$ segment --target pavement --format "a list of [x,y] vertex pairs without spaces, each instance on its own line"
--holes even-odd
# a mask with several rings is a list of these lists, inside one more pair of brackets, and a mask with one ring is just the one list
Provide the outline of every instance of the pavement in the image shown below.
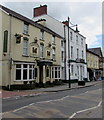
[[62,85],[52,87],[42,88],[35,89],[31,90],[26,90],[18,91],[20,90],[16,91],[10,91],[0,90],[0,98],[5,99],[13,97],[24,96],[30,96],[34,95],[32,96],[42,94],[48,92],[53,92],[64,91],[73,89],[77,89],[85,87],[89,87],[97,84],[101,81],[93,81],[91,82],[86,82],[85,86],[78,86],[78,83],[73,83],[71,84],[71,88],[69,88],[68,83],[66,83]]

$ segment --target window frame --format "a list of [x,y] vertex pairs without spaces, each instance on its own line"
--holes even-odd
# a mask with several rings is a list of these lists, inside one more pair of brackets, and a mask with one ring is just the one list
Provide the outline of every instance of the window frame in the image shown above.
[[56,60],[56,48],[54,46],[52,49],[52,59],[55,60]]
[[70,32],[70,39],[72,42],[73,38],[73,34],[71,30]]
[[73,59],[73,46],[71,46],[71,59]]
[[[15,66],[15,77],[14,81],[33,81],[34,79],[34,64],[32,63],[16,63]],[[21,79],[17,80],[16,77],[16,70],[21,70]],[[24,72],[22,71],[27,70],[27,79],[25,79],[23,78]],[[18,64],[21,65],[21,68],[16,68],[16,64],[17,66]],[[30,70],[32,70],[32,74],[31,72],[32,77],[30,80]],[[27,65],[27,68],[24,68],[23,65]],[[32,65],[31,69],[30,66],[30,65]]]
[[[25,38],[24,36],[23,41],[23,56],[28,56],[28,38]],[[25,49],[25,53],[24,51]]]
[[77,47],[77,59],[79,59],[79,49]]
[[55,44],[55,37],[56,36],[52,35],[52,44]]
[[76,35],[76,42],[78,45],[78,35]]
[[44,56],[44,44],[40,44],[40,58],[43,58]]
[[40,40],[44,40],[44,30],[40,30]]
[[4,32],[4,40],[3,47],[3,51],[5,54],[8,50],[8,31],[6,29]]
[[52,67],[52,78],[55,79],[61,79],[61,74],[60,76],[61,71],[61,67],[59,66],[56,66]]
[[24,28],[23,33],[25,34],[29,34],[29,24],[24,22]]

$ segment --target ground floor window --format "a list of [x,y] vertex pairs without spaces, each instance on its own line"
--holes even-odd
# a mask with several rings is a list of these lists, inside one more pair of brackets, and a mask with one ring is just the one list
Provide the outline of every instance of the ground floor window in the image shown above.
[[32,64],[16,64],[16,80],[33,80],[34,78],[34,65]]
[[52,78],[56,79],[60,79],[60,67],[52,67]]

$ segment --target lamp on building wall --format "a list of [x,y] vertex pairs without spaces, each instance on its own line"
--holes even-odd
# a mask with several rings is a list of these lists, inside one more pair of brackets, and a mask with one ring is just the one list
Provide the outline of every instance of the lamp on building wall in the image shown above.
[[[76,28],[75,32],[78,33],[79,31],[78,32],[78,28],[77,24],[75,25],[70,22],[70,18],[68,16],[68,58],[69,70],[69,88],[71,88],[70,73],[70,46],[69,33],[69,28],[72,27],[76,27]],[[69,26],[69,22],[70,24],[73,26]]]

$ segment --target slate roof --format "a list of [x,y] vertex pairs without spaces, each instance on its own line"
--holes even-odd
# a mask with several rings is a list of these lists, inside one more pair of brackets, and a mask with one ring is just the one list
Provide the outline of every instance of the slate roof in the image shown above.
[[87,52],[91,53],[99,57],[99,55],[93,52],[88,49],[87,48]]
[[6,12],[10,14],[8,15],[10,15],[25,22],[34,26],[49,33],[62,39],[63,39],[63,37],[59,35],[50,29],[42,25],[37,23],[30,19],[14,11],[8,8],[1,5],[0,4],[0,8]]
[[89,48],[88,50],[98,55],[100,56],[98,57],[100,57],[104,56],[102,54],[101,48],[99,47],[97,48]]

